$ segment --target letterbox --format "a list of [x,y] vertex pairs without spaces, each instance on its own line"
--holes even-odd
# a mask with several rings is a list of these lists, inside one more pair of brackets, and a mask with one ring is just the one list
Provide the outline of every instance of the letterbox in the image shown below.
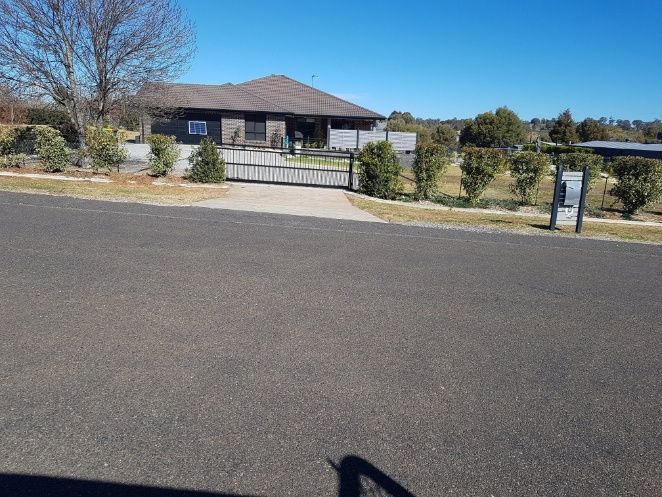
[[564,181],[565,197],[562,205],[569,206],[579,206],[581,198],[582,182],[580,181]]

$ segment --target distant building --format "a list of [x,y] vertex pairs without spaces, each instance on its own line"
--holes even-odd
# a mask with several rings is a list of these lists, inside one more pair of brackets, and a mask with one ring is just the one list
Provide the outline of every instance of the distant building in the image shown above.
[[657,159],[662,159],[662,144],[645,144],[630,142],[602,141],[590,141],[588,142],[578,143],[571,145],[575,147],[592,149],[596,153],[606,158],[621,156],[636,156]]

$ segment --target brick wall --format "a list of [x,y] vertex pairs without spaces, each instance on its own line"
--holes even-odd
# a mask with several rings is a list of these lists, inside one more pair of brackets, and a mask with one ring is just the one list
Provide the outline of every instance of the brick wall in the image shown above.
[[224,145],[231,145],[233,136],[238,129],[236,144],[247,145],[270,146],[272,137],[276,132],[279,136],[277,147],[281,147],[281,140],[285,135],[285,120],[284,116],[269,114],[266,117],[266,141],[247,141],[245,138],[245,122],[243,113],[222,113],[221,118],[222,140]]

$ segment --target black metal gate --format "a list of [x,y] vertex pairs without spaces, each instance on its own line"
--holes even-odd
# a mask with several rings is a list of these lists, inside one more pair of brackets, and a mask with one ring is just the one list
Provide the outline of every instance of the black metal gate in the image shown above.
[[235,180],[285,184],[334,187],[338,188],[355,189],[356,180],[354,171],[355,161],[354,153],[310,150],[268,149],[223,146],[219,149],[226,163],[226,175],[228,180]]

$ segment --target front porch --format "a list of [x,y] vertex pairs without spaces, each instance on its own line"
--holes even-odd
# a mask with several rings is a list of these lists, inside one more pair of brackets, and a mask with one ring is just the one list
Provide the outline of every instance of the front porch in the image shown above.
[[328,141],[328,134],[330,129],[356,130],[368,131],[372,129],[374,125],[374,121],[355,119],[345,119],[309,116],[286,116],[285,121],[286,138],[284,142],[288,145],[293,143],[304,148],[324,148]]

